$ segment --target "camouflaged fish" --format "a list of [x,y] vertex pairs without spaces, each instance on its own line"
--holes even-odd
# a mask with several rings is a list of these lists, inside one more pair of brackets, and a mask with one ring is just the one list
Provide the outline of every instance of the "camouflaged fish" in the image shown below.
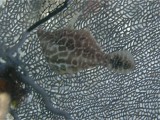
[[[108,67],[108,69],[112,70],[119,73],[127,73],[134,69],[135,67],[133,56],[127,51],[119,51],[108,54],[104,53],[94,38],[89,31],[89,30],[85,29],[77,30],[78,29],[73,29],[73,27],[65,27],[67,28],[56,30],[52,32],[48,32],[41,29],[38,30],[37,33],[43,53],[46,58],[47,61],[52,69],[56,72],[60,74],[70,73],[68,74],[70,74],[78,72],[78,71],[86,69],[97,66],[103,66]],[[70,26],[72,26],[74,22],[73,21],[76,21],[75,18],[77,19],[77,15],[72,21]]]

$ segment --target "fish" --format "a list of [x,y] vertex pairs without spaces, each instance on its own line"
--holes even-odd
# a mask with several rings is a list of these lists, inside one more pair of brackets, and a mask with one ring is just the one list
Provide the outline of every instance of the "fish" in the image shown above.
[[81,29],[75,29],[74,26],[75,23],[78,19],[80,15],[84,15],[82,11],[78,11],[80,12],[75,12],[75,13],[69,22],[66,27],[59,29],[53,31],[53,32],[42,30],[44,29],[38,29],[37,32],[37,36],[40,42],[40,45],[42,49],[43,55],[45,56],[46,60],[50,67],[53,71],[59,74],[73,74],[82,70],[87,69],[98,66],[102,66],[106,67],[110,70],[115,72],[124,74],[128,73],[134,69],[135,68],[135,64],[133,56],[129,51],[125,50],[112,52],[113,53],[106,53],[102,50],[100,46],[90,31],[89,28]]
[[107,69],[115,72],[118,73],[126,74],[130,72],[134,69],[135,69],[135,64],[133,56],[128,50],[115,51],[111,53],[105,53],[95,39],[91,33],[88,29],[79,29],[81,30],[70,28],[71,27],[67,27],[65,28],[54,30],[53,32],[42,30],[44,29],[39,29],[37,30],[37,34],[43,54],[45,57],[51,69],[55,72],[59,74],[73,74],[82,70],[92,68],[98,66],[103,66],[109,68]]

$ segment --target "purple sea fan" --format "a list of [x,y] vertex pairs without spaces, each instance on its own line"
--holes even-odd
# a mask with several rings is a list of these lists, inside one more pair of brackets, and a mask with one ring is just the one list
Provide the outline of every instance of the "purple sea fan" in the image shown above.
[[125,51],[120,51],[109,54],[104,53],[96,41],[90,33],[89,30],[81,29],[83,30],[77,30],[69,28],[65,28],[65,29],[56,30],[53,32],[47,32],[41,29],[40,28],[37,32],[38,38],[39,38],[41,47],[45,57],[51,68],[56,72],[60,74],[70,73],[69,74],[75,73],[81,70],[97,66],[105,66],[114,71],[121,73],[127,73],[131,71],[135,66],[134,61],[132,56],[129,52]]

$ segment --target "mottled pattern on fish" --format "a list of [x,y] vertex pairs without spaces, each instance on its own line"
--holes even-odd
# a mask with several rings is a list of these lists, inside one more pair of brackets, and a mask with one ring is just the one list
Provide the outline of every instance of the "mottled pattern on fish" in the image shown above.
[[46,32],[42,30],[38,30],[38,32],[37,33],[40,41],[41,47],[42,45],[42,50],[48,62],[52,69],[53,69],[57,72],[62,74],[65,73],[73,73],[78,71],[84,69],[92,67],[99,65],[101,65],[104,63],[104,59],[105,55],[95,40],[89,32],[88,30],[75,30],[67,28],[65,29],[57,30],[53,32]]
[[60,74],[70,73],[74,73],[79,71],[85,69],[97,66],[99,65],[107,67],[112,70],[116,72],[123,73],[127,73],[131,71],[135,66],[133,58],[131,54],[127,51],[119,51],[108,54],[105,54],[95,40],[88,30],[78,30],[66,28],[64,29],[56,30],[53,32],[47,32],[43,30],[39,29],[37,32],[38,37],[40,41],[41,47],[42,45],[42,50],[45,56],[47,61],[52,69],[56,72]]

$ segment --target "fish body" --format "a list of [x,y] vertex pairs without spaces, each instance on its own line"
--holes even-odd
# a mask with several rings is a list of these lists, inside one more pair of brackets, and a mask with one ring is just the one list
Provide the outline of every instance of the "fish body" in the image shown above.
[[40,41],[41,47],[42,45],[42,50],[47,60],[47,61],[51,67],[53,69],[59,73],[63,74],[64,73],[74,73],[79,71],[83,69],[85,69],[96,66],[97,65],[103,64],[105,55],[95,40],[89,32],[88,30],[82,30],[64,29],[60,29],[62,30],[57,30],[53,32],[46,32],[42,30],[39,30],[37,33]]
[[37,33],[43,53],[46,58],[47,62],[48,62],[50,67],[56,72],[60,74],[64,74],[68,73],[70,74],[78,72],[78,71],[86,69],[97,66],[104,66],[109,68],[109,69],[119,73],[127,73],[134,69],[134,61],[132,55],[127,51],[119,51],[108,54],[104,53],[94,38],[89,31],[84,29],[80,30],[77,30],[69,28],[64,28],[66,29],[62,29],[56,30],[52,32],[47,32],[41,29],[38,30]]

